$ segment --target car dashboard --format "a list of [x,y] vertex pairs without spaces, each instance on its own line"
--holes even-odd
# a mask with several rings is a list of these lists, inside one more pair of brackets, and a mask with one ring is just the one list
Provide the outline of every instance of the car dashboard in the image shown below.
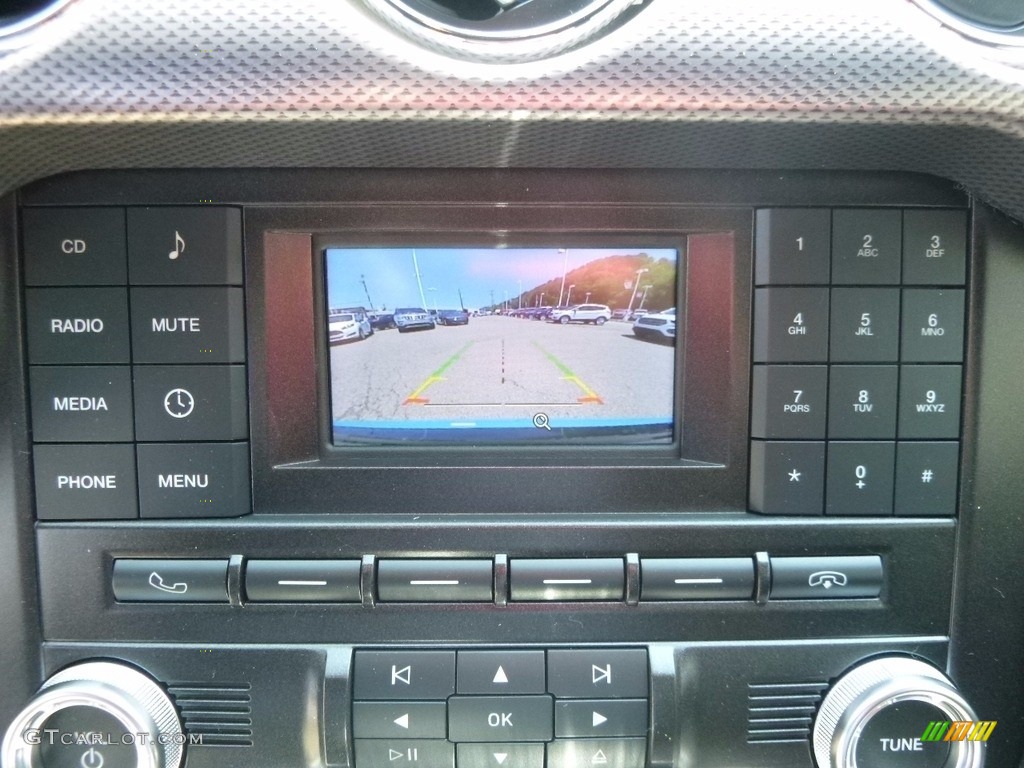
[[887,766],[1018,768],[1024,758],[1024,593],[1020,455],[1024,252],[1024,17],[1010,2],[666,0],[351,0],[307,3],[66,0],[0,9],[0,459],[0,765],[4,768],[292,768],[843,768]]

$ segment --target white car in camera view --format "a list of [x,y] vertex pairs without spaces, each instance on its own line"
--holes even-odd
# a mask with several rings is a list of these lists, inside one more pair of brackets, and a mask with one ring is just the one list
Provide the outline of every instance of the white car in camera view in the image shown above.
[[372,334],[372,328],[368,319],[364,316],[357,316],[351,313],[344,313],[330,316],[328,325],[329,329],[329,344],[337,344],[356,339],[362,340]]
[[645,340],[651,341],[674,342],[676,335],[676,311],[674,307],[660,312],[643,315],[636,320],[633,325],[633,332],[636,337]]

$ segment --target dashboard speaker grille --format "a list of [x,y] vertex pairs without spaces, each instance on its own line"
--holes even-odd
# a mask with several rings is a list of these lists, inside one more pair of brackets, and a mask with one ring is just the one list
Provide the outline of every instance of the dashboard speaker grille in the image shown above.
[[252,721],[250,684],[217,684],[190,682],[168,684],[168,690],[180,711],[185,730],[190,737],[201,736],[203,746],[252,747]]
[[809,739],[814,715],[825,691],[828,686],[828,682],[806,682],[802,683],[757,683],[748,685],[748,711],[747,742],[751,744],[763,744],[805,742]]

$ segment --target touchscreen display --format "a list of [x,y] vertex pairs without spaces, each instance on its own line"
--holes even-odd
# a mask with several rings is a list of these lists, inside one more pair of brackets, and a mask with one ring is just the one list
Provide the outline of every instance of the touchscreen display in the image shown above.
[[675,345],[679,252],[663,248],[353,248],[326,248],[326,324],[333,439],[336,445],[398,444],[493,445],[530,443],[575,445],[670,444],[675,438]]

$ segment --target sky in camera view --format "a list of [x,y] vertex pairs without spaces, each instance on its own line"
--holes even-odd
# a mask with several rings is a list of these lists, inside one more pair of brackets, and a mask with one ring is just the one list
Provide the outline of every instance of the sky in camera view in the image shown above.
[[[534,289],[545,288],[544,305],[556,305],[563,272],[585,274],[586,265],[611,257],[646,258],[642,263],[656,262],[662,269],[650,268],[651,275],[661,272],[674,278],[677,258],[676,250],[663,248],[568,249],[548,248],[512,249],[461,248],[338,248],[326,250],[328,303],[331,308],[358,306],[392,310],[398,307],[418,307],[446,309],[476,309],[509,300],[509,308],[518,306],[520,294],[524,294],[523,305],[536,303],[538,294]],[[586,287],[580,284],[572,293],[572,303],[584,301]],[[652,278],[644,276],[640,281],[641,287]],[[592,296],[591,301],[600,302],[602,297]],[[416,277],[414,254],[420,277]],[[566,290],[570,283],[571,277],[566,279]]]

